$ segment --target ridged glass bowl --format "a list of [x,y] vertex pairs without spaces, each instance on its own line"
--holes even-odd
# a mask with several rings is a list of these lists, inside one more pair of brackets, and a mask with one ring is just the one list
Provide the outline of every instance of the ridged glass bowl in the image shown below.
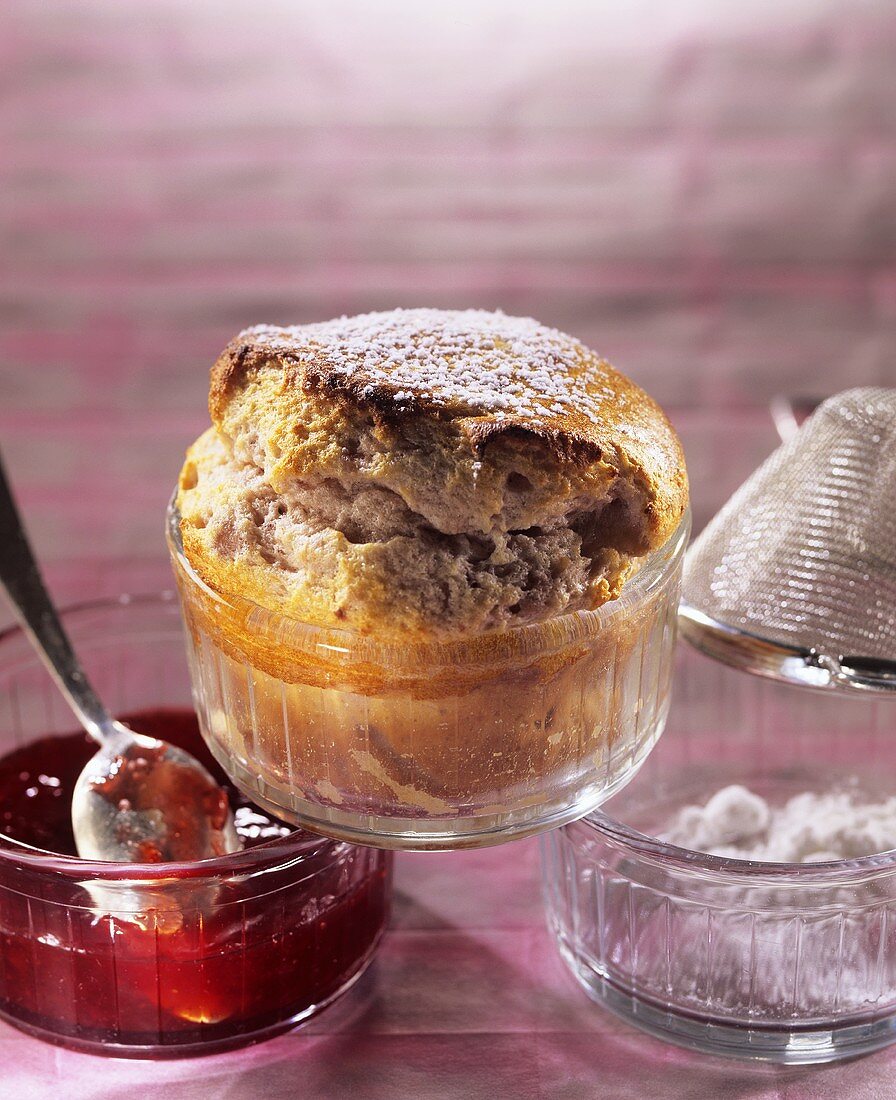
[[597,812],[542,839],[543,871],[548,918],[563,957],[592,998],[644,1029],[682,1045],[715,1053],[787,1063],[821,1062],[855,1055],[891,1043],[896,1037],[896,851],[850,860],[797,864],[751,861],[707,855],[654,839],[685,805],[702,805],[721,787],[741,783],[777,806],[803,791],[821,793],[844,785],[874,800],[891,798],[896,767],[896,705],[890,700],[836,697],[745,675],[681,646],[676,675],[675,698],[664,737],[635,782]]
[[662,729],[667,709],[683,554],[689,531],[689,516],[666,545],[649,558],[618,599],[598,609],[450,643],[389,644],[344,630],[312,625],[266,610],[234,593],[216,592],[201,580],[183,553],[177,509],[169,508],[168,536],[187,628],[195,700],[205,740],[226,772],[250,798],[286,819],[331,836],[382,847],[432,850],[493,844],[562,824],[589,811],[629,780],[650,751]]
[[[68,1047],[107,1055],[154,1058],[204,1054],[260,1040],[309,1019],[352,985],[371,959],[389,914],[391,855],[296,832],[220,858],[181,864],[130,864],[94,862],[48,853],[0,835],[0,1017],[26,1031]],[[174,594],[89,603],[63,613],[63,620],[101,697],[119,714],[191,707],[179,609]],[[0,633],[0,757],[47,735],[68,734],[78,726],[21,630]],[[34,782],[58,783],[52,770]]]

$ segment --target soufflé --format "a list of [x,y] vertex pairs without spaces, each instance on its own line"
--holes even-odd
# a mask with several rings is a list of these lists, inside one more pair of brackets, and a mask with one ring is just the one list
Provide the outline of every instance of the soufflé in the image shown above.
[[[356,837],[349,822],[360,817],[441,819],[437,832],[452,833],[451,819],[489,818],[486,830],[500,833],[517,812],[536,817],[547,777],[558,805],[580,790],[586,771],[603,768],[622,727],[620,706],[650,711],[663,670],[620,697],[632,659],[642,667],[676,593],[680,538],[689,496],[680,442],[660,408],[642,390],[574,338],[525,318],[477,310],[405,309],[291,327],[255,326],[233,338],[211,370],[211,427],[190,447],[176,494],[173,539],[205,734],[224,765],[283,813],[312,827]],[[669,560],[646,598],[624,609],[626,594],[665,550]]]

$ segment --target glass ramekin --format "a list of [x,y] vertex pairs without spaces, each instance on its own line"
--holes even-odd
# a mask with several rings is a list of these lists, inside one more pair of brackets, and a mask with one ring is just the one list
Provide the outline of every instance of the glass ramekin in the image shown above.
[[768,863],[710,856],[652,839],[685,804],[704,804],[714,792],[729,784],[743,784],[777,805],[805,790],[821,792],[854,778],[860,790],[875,797],[892,797],[896,760],[896,709],[890,700],[837,697],[764,680],[727,668],[682,646],[676,674],[675,699],[663,739],[636,781],[602,810],[543,839],[542,856],[548,918],[563,957],[585,990],[597,1001],[646,1030],[680,1044],[709,1052],[787,1063],[809,1063],[839,1059],[880,1047],[896,1039],[896,851],[859,859],[803,864]]
[[[371,959],[388,915],[391,855],[298,832],[225,857],[187,864],[102,864],[48,853],[0,837],[0,1016],[23,1030],[73,1048],[117,1056],[166,1057],[207,1053],[253,1042],[285,1030],[317,1013],[353,983]],[[119,713],[191,704],[177,598],[170,594],[85,604],[64,613],[63,620],[103,699]],[[70,731],[77,726],[20,629],[0,634],[0,756],[43,735]]]
[[206,741],[223,768],[253,800],[282,817],[334,837],[392,848],[432,850],[489,845],[551,828],[587,813],[631,778],[660,735],[667,709],[683,553],[689,531],[689,516],[665,546],[649,558],[618,599],[597,609],[451,643],[389,644],[345,630],[314,626],[272,612],[234,594],[215,591],[202,581],[183,554],[177,510],[169,508],[168,537],[188,631],[195,702]]

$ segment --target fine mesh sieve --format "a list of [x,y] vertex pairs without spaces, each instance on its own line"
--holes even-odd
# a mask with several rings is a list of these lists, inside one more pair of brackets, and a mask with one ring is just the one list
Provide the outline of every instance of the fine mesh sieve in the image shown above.
[[686,560],[680,620],[683,636],[705,652],[739,668],[812,687],[870,691],[896,691],[896,389],[856,388],[828,399],[737,491],[693,543]]

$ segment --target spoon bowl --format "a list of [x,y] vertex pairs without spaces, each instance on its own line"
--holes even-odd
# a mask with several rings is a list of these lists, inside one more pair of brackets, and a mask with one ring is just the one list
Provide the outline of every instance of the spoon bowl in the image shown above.
[[137,734],[119,722],[113,722],[111,736],[84,768],[75,786],[72,799],[73,830],[78,851],[82,858],[148,863],[192,860],[218,857],[241,847],[225,792],[194,757],[171,743]]

